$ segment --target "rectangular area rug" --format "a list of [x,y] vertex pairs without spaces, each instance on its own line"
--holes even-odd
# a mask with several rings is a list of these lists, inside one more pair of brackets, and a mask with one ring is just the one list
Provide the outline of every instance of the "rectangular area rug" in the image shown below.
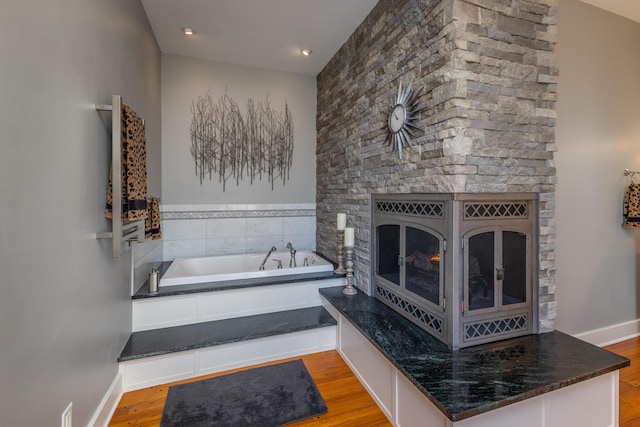
[[218,377],[170,387],[162,416],[161,427],[188,427],[211,426],[222,427],[226,426],[241,427],[245,426],[278,427],[326,413],[328,408],[301,359],[287,362],[242,371]]

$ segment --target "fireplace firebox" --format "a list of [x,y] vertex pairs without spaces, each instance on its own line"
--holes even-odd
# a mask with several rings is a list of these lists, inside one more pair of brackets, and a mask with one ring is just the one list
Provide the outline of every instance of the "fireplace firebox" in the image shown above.
[[530,334],[537,333],[537,249],[537,193],[448,194],[380,194],[372,196],[372,282],[376,298],[454,349]]

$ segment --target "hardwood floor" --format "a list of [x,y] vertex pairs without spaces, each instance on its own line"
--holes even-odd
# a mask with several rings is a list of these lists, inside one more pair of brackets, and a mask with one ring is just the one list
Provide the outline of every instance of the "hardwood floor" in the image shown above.
[[[317,426],[328,427],[333,426],[374,427],[391,426],[391,424],[336,351],[327,351],[319,353],[257,365],[261,366],[278,363],[288,360],[302,359],[310,374],[313,378],[328,408],[328,412],[321,416],[287,425],[291,427],[308,426]],[[113,427],[133,426],[140,427],[159,427],[168,389],[171,385],[189,382],[222,375],[242,370],[239,369],[182,381],[166,384],[130,392],[124,394],[109,425]]]
[[[291,427],[308,426],[350,426],[357,427],[364,426],[373,427],[392,426],[387,419],[336,351],[327,351],[319,353],[258,365],[261,366],[299,358],[303,360],[307,368],[317,385],[329,410],[322,416],[292,424]],[[124,394],[109,425],[113,427],[133,426],[140,427],[158,427],[168,390],[171,385],[224,375],[240,369],[192,379],[148,388]],[[632,365],[620,371],[619,427],[640,427],[640,336],[605,348],[630,359]]]
[[605,348],[615,353],[631,359],[631,365],[620,370],[619,399],[619,427],[636,427],[640,426],[640,337],[605,347]]

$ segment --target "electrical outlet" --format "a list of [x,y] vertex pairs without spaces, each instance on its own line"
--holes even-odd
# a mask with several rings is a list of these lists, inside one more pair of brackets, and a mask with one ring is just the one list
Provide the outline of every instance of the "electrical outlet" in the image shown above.
[[61,421],[61,426],[64,427],[72,427],[72,402],[69,403],[69,404],[63,412],[62,414]]

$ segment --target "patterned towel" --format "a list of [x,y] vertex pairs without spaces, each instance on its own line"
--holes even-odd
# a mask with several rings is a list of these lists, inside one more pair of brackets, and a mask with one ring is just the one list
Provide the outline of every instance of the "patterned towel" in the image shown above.
[[148,202],[148,215],[145,221],[145,238],[150,238],[153,240],[161,239],[162,235],[160,228],[160,220],[159,199],[155,197],[149,197]]
[[[121,139],[122,167],[122,218],[133,221],[147,218],[147,181],[146,158],[146,138],[144,122],[128,105],[122,104],[122,135]],[[105,214],[107,218],[112,218],[112,172],[111,170],[107,193],[107,205]]]
[[623,206],[623,228],[636,228],[640,227],[640,184],[632,182],[627,188],[624,195]]

